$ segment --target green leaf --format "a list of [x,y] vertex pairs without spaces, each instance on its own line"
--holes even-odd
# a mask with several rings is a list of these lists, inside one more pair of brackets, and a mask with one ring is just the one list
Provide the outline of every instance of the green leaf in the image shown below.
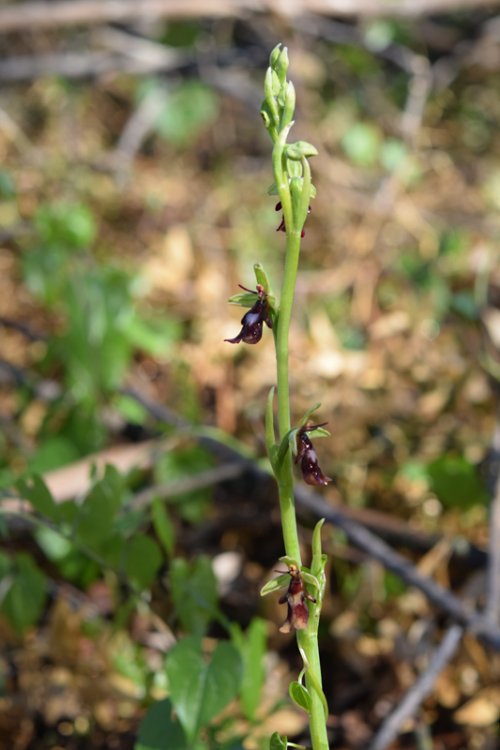
[[171,92],[162,90],[158,86],[155,95],[165,97],[165,105],[156,122],[156,128],[159,134],[175,145],[180,146],[187,146],[194,142],[204,130],[210,126],[217,118],[219,107],[218,98],[212,89],[198,81],[188,81],[181,84]]
[[162,556],[159,548],[155,541],[145,535],[136,535],[132,539],[128,540],[124,546],[123,555],[123,563],[124,571],[127,577],[138,589],[142,590],[150,587],[162,563]]
[[17,488],[24,499],[28,500],[36,511],[42,516],[52,521],[57,522],[60,516],[58,506],[53,499],[51,494],[44,481],[39,475],[36,474],[28,479],[22,479],[17,482]]
[[341,144],[346,154],[354,164],[361,166],[372,166],[376,162],[379,153],[381,140],[379,131],[374,125],[358,122],[351,127],[342,138]]
[[113,467],[107,465],[104,477],[94,485],[84,500],[75,519],[76,533],[77,539],[91,546],[97,546],[112,534],[113,522],[123,499],[123,479]]
[[96,224],[92,213],[88,207],[79,203],[71,203],[62,202],[41,207],[38,211],[35,218],[35,223],[40,237],[43,243],[49,245],[64,245],[69,248],[76,249],[84,248],[92,243],[96,235]]
[[[193,446],[180,450],[166,452],[158,458],[154,467],[155,475],[155,481],[159,484],[169,484],[178,479],[182,480],[187,476],[192,476],[213,466],[213,457],[202,447],[193,444]],[[194,491],[180,493],[174,497],[167,498],[168,504],[175,504],[180,516],[190,522],[200,521],[204,517],[211,495],[211,489],[201,489]]]
[[43,526],[35,531],[35,537],[39,545],[48,559],[54,562],[58,562],[66,558],[74,547],[72,542],[55,530],[46,526]]
[[253,618],[244,636],[240,649],[243,662],[243,674],[241,688],[241,703],[245,716],[251,721],[255,720],[256,711],[260,703],[262,689],[266,676],[264,661],[267,637],[267,625],[265,621],[259,618]]
[[164,549],[168,556],[172,556],[173,552],[175,539],[173,526],[167,513],[163,501],[159,498],[154,498],[151,508],[151,515],[154,528],[157,535]]
[[192,744],[201,728],[205,727],[237,694],[241,680],[241,661],[239,653],[232,644],[225,642],[219,643],[213,653],[210,662],[206,661],[201,650],[201,641],[197,638],[189,637],[180,641],[169,651],[166,661],[166,668],[171,691],[171,698],[180,721],[187,735],[188,744]]
[[271,736],[270,741],[269,750],[287,750],[288,744],[287,737],[282,737],[277,731]]
[[289,694],[294,703],[299,707],[303,709],[309,713],[311,709],[311,698],[306,688],[297,681],[292,681],[289,685]]
[[44,439],[35,454],[30,460],[30,471],[41,473],[55,469],[72,462],[80,458],[79,451],[72,441],[67,437],[62,435],[54,435]]
[[9,574],[11,578],[10,584],[1,603],[1,609],[16,630],[21,634],[34,625],[43,613],[46,601],[46,578],[29,555],[22,553],[15,557]]
[[484,505],[488,498],[485,486],[481,482],[473,465],[462,456],[453,456],[447,455],[439,458],[428,465],[427,470],[432,489],[443,504],[448,507],[458,507],[464,509],[469,509],[476,505]]
[[11,175],[7,170],[1,169],[0,172],[0,199],[7,200],[11,200],[15,197],[16,193],[15,185]]
[[134,750],[188,750],[188,745],[181,725],[173,716],[173,711],[171,702],[168,698],[157,702],[152,705],[147,712],[140,723],[137,741],[134,746]]
[[201,556],[190,562],[180,558],[172,561],[170,572],[170,584],[176,613],[184,629],[192,634],[200,636],[204,634],[217,609],[217,586],[211,562],[207,557]]

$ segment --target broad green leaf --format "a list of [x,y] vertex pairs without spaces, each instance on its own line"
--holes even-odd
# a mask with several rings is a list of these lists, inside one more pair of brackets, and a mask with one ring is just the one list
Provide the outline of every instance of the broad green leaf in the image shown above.
[[51,494],[44,481],[39,475],[36,474],[28,479],[20,480],[17,484],[19,491],[25,499],[29,501],[35,510],[42,516],[52,521],[58,522],[59,518],[59,508],[53,499]]
[[30,470],[34,472],[43,473],[58,468],[78,459],[80,456],[79,451],[72,441],[65,436],[61,435],[48,436],[43,440],[35,454],[30,460]]
[[176,559],[172,561],[170,572],[170,581],[172,596],[175,606],[176,613],[184,629],[194,635],[203,635],[217,608],[217,586],[210,559],[201,555],[192,562],[181,559]]
[[241,688],[241,704],[246,717],[251,720],[255,719],[256,711],[260,703],[262,689],[266,675],[264,663],[264,658],[266,650],[267,630],[267,625],[265,621],[259,618],[253,618],[245,634],[240,650],[243,662],[243,672]]
[[[195,445],[182,450],[167,452],[160,456],[155,465],[155,482],[169,484],[178,479],[183,479],[187,476],[192,476],[197,473],[213,467],[213,458],[204,448]],[[201,489],[194,491],[180,493],[174,497],[168,497],[169,504],[175,504],[178,512],[185,520],[192,522],[199,522],[203,517],[211,497],[211,489]]]
[[241,681],[241,659],[237,650],[232,644],[225,642],[219,643],[208,662],[202,653],[200,639],[193,637],[188,637],[178,642],[169,652],[166,661],[166,667],[171,693],[171,699],[186,733],[188,744],[192,744],[201,728],[205,727],[237,694]]
[[134,746],[134,750],[188,750],[188,745],[181,725],[173,716],[173,708],[170,700],[168,698],[155,703],[150,707],[140,723],[137,741]]
[[35,535],[37,542],[48,559],[57,562],[64,559],[74,547],[73,543],[60,533],[52,528],[43,526],[36,530]]
[[16,557],[10,571],[11,583],[1,603],[1,609],[16,630],[22,634],[30,627],[35,624],[44,611],[46,599],[46,578],[29,555],[23,553]]
[[163,501],[159,498],[155,498],[151,507],[151,515],[154,528],[157,535],[164,549],[168,556],[173,555],[174,544],[175,540],[174,529],[170,519],[165,509]]
[[161,552],[156,542],[147,536],[142,534],[135,536],[125,543],[123,551],[123,562],[124,572],[133,585],[142,590],[151,586],[162,563],[162,557]]
[[174,91],[158,90],[157,95],[165,97],[165,105],[155,124],[157,131],[170,142],[178,146],[186,146],[195,141],[202,132],[216,119],[219,106],[217,97],[213,90],[201,83],[194,81],[189,81],[181,84]]
[[288,743],[287,741],[287,737],[281,737],[277,731],[271,736],[270,741],[269,750],[287,750]]
[[484,505],[487,501],[487,495],[486,488],[480,480],[474,466],[462,456],[445,455],[437,459],[428,465],[427,469],[430,480],[431,487],[442,503],[448,507],[455,507],[467,509],[477,505]]
[[370,166],[374,164],[378,158],[381,142],[380,132],[373,124],[358,122],[353,125],[345,134],[342,139],[341,144],[346,154],[353,163],[360,166]]
[[75,519],[75,528],[77,539],[92,547],[98,545],[111,535],[113,523],[123,498],[123,480],[113,467],[107,465],[104,477],[96,483],[84,500]]
[[63,245],[73,249],[83,248],[91,244],[96,234],[96,225],[92,212],[84,204],[59,202],[51,205],[43,206],[39,209],[35,218],[35,223],[42,242],[48,245]]

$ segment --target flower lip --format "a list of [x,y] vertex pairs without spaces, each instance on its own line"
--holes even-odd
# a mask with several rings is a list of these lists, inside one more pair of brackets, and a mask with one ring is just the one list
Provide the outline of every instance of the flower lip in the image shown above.
[[297,454],[295,459],[295,463],[300,463],[303,478],[306,483],[313,486],[325,486],[333,480],[324,474],[319,465],[318,458],[312,442],[307,433],[324,426],[328,423],[325,423],[300,427],[297,433]]
[[249,344],[255,344],[259,342],[262,336],[263,326],[263,322],[272,329],[272,320],[270,314],[269,304],[267,298],[267,294],[264,288],[261,284],[257,284],[256,290],[249,289],[240,284],[239,285],[243,290],[257,295],[258,298],[255,303],[244,315],[241,320],[242,327],[237,336],[224,341],[234,344],[242,342]]
[[291,564],[288,570],[290,577],[290,582],[287,591],[279,600],[280,604],[287,603],[287,617],[284,623],[278,630],[283,633],[289,633],[292,629],[299,630],[304,630],[307,626],[309,615],[309,611],[306,603],[306,599],[316,604],[316,599],[306,591],[300,570],[297,565]]

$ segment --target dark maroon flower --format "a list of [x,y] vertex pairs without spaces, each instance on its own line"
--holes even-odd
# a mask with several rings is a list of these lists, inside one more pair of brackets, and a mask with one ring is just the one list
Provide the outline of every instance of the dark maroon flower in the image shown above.
[[[275,231],[279,231],[286,232],[286,227],[285,223],[284,216],[282,216],[281,221],[279,225]],[[276,212],[277,211],[281,211],[282,210],[282,206],[281,202],[278,202],[275,207]],[[301,234],[301,238],[305,237],[305,232],[302,228]],[[308,209],[308,213],[312,212],[311,211],[311,207],[309,205]]]
[[295,463],[300,462],[301,469],[304,480],[310,485],[321,486],[326,486],[332,479],[323,474],[318,462],[317,454],[307,433],[325,425],[328,423],[323,423],[316,425],[304,426],[300,428],[297,434],[297,454],[295,459]]
[[272,329],[272,322],[267,295],[262,285],[258,284],[255,291],[239,285],[244,290],[257,295],[258,299],[249,311],[247,311],[241,320],[242,328],[240,332],[236,337],[224,340],[230,343],[239,343],[242,341],[248,344],[255,344],[259,342],[262,336],[263,325],[264,321],[268,327]]
[[281,633],[289,633],[292,629],[299,630],[304,630],[307,626],[309,612],[305,599],[316,603],[316,599],[309,594],[305,589],[301,573],[298,567],[293,564],[289,566],[288,572],[290,576],[290,583],[286,592],[279,600],[280,604],[287,603],[287,617],[284,623],[279,629]]

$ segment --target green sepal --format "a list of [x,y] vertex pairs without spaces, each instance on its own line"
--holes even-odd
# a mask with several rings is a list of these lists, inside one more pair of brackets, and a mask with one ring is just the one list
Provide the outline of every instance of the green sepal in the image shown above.
[[303,581],[310,586],[319,594],[321,593],[321,586],[319,581],[317,577],[311,573],[308,569],[302,567],[301,573]]
[[268,296],[272,294],[269,279],[263,267],[260,263],[256,263],[253,267],[257,284],[261,285]]
[[285,587],[288,587],[290,579],[288,572],[276,577],[267,582],[260,590],[260,596],[265,596],[271,593],[273,593]]
[[311,697],[306,687],[296,681],[292,681],[289,685],[288,691],[291,699],[298,707],[303,709],[309,714],[311,710]]
[[322,553],[321,531],[325,521],[324,517],[317,522],[313,531],[311,548],[312,550],[312,557],[311,570],[317,575],[317,570],[324,570],[323,559],[327,557]]
[[[314,413],[321,407],[321,403],[319,402],[307,410],[302,417],[299,423],[300,428],[306,426],[308,422]],[[313,430],[307,432],[310,438],[315,438],[330,437],[331,433],[323,427],[318,427]]]
[[318,603],[320,607],[323,598],[326,582],[325,568],[328,558],[326,554],[322,552],[321,532],[325,519],[323,518],[316,523],[313,533],[311,546],[312,550],[311,572],[318,582],[319,586],[318,591]]
[[277,186],[275,182],[273,182],[269,187],[267,190],[267,194],[270,195],[278,196],[279,194],[279,192]]
[[285,151],[285,156],[289,159],[296,161],[302,161],[303,158],[307,158],[318,155],[317,149],[311,144],[305,141],[298,141],[287,145]]
[[318,410],[321,406],[321,402],[317,402],[314,406],[310,407],[304,414],[300,421],[300,427],[305,426],[308,421],[314,412]]
[[319,438],[321,438],[330,437],[331,435],[330,431],[322,427],[319,427],[309,431],[307,433],[309,437],[314,439]]
[[246,292],[242,292],[231,296],[228,300],[229,303],[243,307],[247,308],[251,308],[257,300],[257,295],[252,293]]
[[302,568],[297,561],[293,558],[289,556],[286,555],[279,558],[279,562],[283,563],[285,565],[289,568],[293,566],[297,567],[300,571]]

